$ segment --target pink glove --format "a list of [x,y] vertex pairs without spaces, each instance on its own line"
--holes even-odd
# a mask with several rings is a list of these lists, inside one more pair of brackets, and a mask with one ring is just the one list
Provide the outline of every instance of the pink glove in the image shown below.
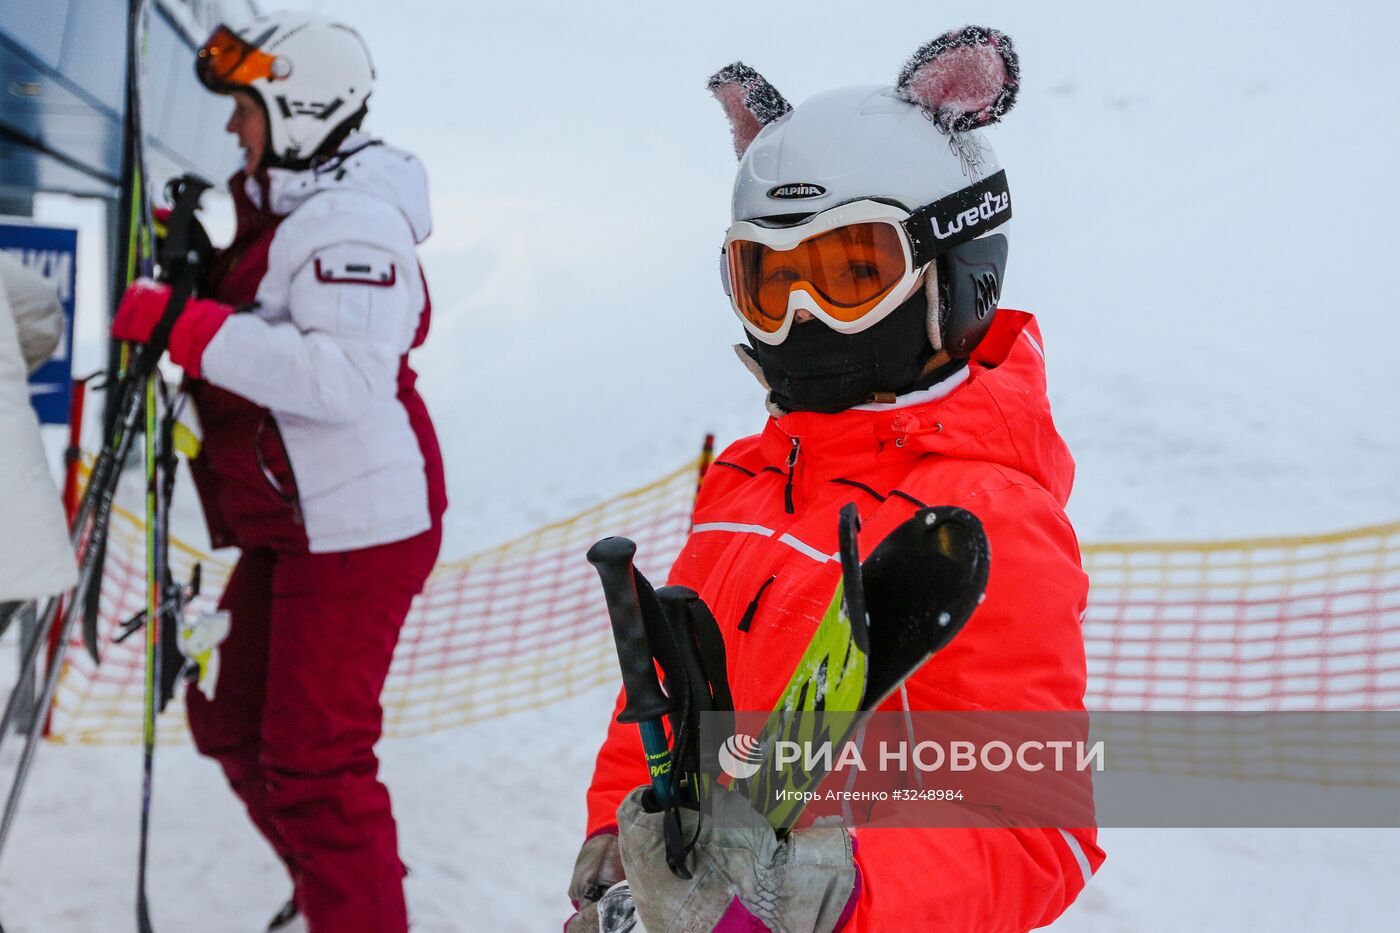
[[[631,928],[629,920],[636,922],[635,910],[632,906],[630,891],[624,883],[610,889],[599,901],[588,901],[575,913],[565,925],[563,933],[609,933],[609,925],[603,915],[624,919],[624,928]],[[726,911],[713,928],[713,933],[772,933],[771,928],[751,913],[737,897],[732,899]],[[861,877],[857,868],[853,891],[831,933],[840,933],[850,920],[862,890]]]
[[[170,334],[168,349],[171,359],[193,377],[200,378],[202,356],[207,346],[233,311],[231,306],[212,300],[192,298],[187,301]],[[112,336],[117,339],[141,343],[147,343],[165,311],[171,295],[170,286],[147,279],[139,279],[126,288],[112,324]]]
[[[771,933],[770,929],[744,907],[738,899],[734,898],[725,914],[714,929],[714,933]],[[861,874],[857,865],[853,890],[832,932],[840,933],[847,925],[854,911],[863,889]],[[852,840],[853,852],[858,849],[858,842],[853,835]]]

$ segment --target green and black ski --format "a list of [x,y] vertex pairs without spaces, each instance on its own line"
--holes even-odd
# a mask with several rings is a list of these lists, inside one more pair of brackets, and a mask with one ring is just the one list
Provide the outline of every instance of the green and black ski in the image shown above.
[[880,542],[863,565],[858,557],[859,518],[853,503],[840,512],[839,536],[842,577],[808,646],[756,742],[754,755],[763,761],[754,777],[741,783],[741,791],[777,831],[792,829],[804,807],[805,794],[814,791],[826,776],[824,768],[776,768],[773,751],[779,741],[840,746],[903,683],[956,636],[983,598],[989,567],[988,544],[980,521],[969,511],[950,506],[923,508]]

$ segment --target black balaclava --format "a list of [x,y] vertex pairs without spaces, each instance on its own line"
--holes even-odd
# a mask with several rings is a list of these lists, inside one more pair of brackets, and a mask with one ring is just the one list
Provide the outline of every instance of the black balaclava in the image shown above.
[[783,410],[834,413],[887,396],[902,394],[931,386],[965,361],[956,361],[926,373],[925,368],[935,353],[928,339],[926,289],[920,286],[908,300],[874,326],[854,334],[839,334],[817,319],[794,325],[783,343],[771,346],[746,333],[749,345],[737,348],[757,363],[769,388],[771,402]]

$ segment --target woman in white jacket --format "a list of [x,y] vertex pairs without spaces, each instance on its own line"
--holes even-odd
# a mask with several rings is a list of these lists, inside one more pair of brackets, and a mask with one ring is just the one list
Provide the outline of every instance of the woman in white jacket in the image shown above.
[[[199,296],[188,304],[169,336],[170,358],[182,367],[203,428],[203,451],[191,464],[215,546],[237,545],[242,552],[221,600],[233,618],[213,701],[193,689],[186,694],[191,730],[200,751],[218,761],[255,824],[290,870],[295,895],[271,928],[293,930],[303,921],[315,933],[403,933],[407,924],[394,818],[373,749],[382,729],[381,692],[405,615],[437,558],[445,499],[441,454],[407,354],[426,337],[430,303],[414,248],[430,231],[425,171],[415,157],[359,132],[374,74],[367,50],[355,30],[317,15],[287,12],[260,17],[241,30],[218,28],[198,54],[197,72],[208,88],[234,98],[229,124],[245,151],[245,167],[229,181],[237,216],[234,242],[214,259]],[[144,281],[129,288],[113,324],[114,337],[147,340],[168,300],[168,287]]]
[[29,270],[6,253],[0,252],[0,357],[0,477],[0,614],[6,603],[21,603],[58,594],[76,584],[76,568],[58,493],[44,455],[37,419],[29,400],[27,376],[58,349],[64,330],[64,313],[55,292],[41,276]]

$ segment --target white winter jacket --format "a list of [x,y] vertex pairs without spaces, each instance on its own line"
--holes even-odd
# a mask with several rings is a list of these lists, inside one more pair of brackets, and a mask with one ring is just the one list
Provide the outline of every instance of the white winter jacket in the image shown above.
[[29,402],[27,375],[54,352],[63,336],[64,316],[61,305],[49,283],[4,253],[0,253],[0,374],[0,602],[38,599],[59,593],[76,584],[76,564],[68,539],[60,498],[45,458],[37,418]]
[[[314,171],[269,170],[268,208],[286,216],[273,237],[254,309],[230,316],[203,352],[202,378],[271,411],[293,473],[308,546],[312,552],[342,551],[397,541],[427,530],[431,524],[424,456],[398,394],[400,362],[411,346],[427,299],[414,247],[431,232],[425,172],[416,157],[356,133],[345,142],[337,159]],[[264,194],[250,178],[247,193],[258,204]]]

